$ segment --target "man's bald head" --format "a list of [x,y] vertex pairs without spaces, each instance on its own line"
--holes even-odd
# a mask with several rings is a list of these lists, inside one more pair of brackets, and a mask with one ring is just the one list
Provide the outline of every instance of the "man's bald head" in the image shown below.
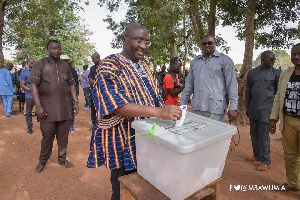
[[272,51],[266,50],[268,51],[264,51],[261,55],[261,66],[263,67],[270,68],[268,67],[273,67],[274,64],[276,60],[275,55]]
[[145,26],[137,22],[135,22],[130,24],[125,28],[123,37],[122,42],[123,40],[123,51],[120,53],[129,59],[135,62],[137,62],[142,59],[143,59],[145,53],[149,47],[151,43],[150,40],[150,36]]
[[139,29],[143,29],[147,30],[145,26],[137,22],[132,22],[134,23],[130,23],[129,26],[128,24],[124,31],[124,35],[129,35],[135,30]]

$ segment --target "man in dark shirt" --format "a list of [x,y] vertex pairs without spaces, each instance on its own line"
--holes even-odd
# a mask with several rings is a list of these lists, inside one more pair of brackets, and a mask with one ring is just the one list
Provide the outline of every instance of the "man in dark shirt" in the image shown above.
[[91,58],[94,65],[90,68],[90,72],[88,77],[89,77],[91,96],[90,94],[91,102],[91,112],[92,128],[90,128],[90,132],[92,130],[95,124],[96,117],[96,113],[95,106],[93,101],[92,94],[93,89],[96,77],[97,69],[101,61],[99,53],[95,52],[97,53],[92,54]]
[[253,157],[246,160],[251,161],[260,161],[261,165],[256,170],[263,171],[267,171],[270,167],[271,162],[270,155],[270,139],[268,127],[269,122],[269,118],[277,88],[280,75],[281,71],[273,67],[276,59],[274,53],[270,51],[266,51],[261,54],[261,65],[249,71],[247,78],[246,90],[245,99],[245,104],[247,111],[246,113],[250,120],[250,132],[253,150]]
[[[57,138],[58,152],[58,163],[68,168],[74,167],[66,158],[69,129],[69,122],[71,118],[71,106],[65,106],[70,104],[70,98],[77,99],[74,79],[69,66],[66,62],[60,59],[61,51],[61,46],[59,41],[55,40],[49,40],[47,44],[47,49],[49,57],[44,58],[35,63],[32,69],[31,74],[28,80],[31,84],[31,91],[36,107],[37,118],[40,123],[41,132],[43,137],[41,143],[41,148],[39,162],[35,170],[36,173],[40,173],[44,168],[52,153],[53,142],[55,137]],[[75,115],[78,111],[78,105],[76,101],[74,101],[74,109]]]
[[300,42],[292,47],[291,52],[291,60],[294,66],[285,70],[281,73],[278,86],[278,90],[274,99],[272,111],[270,115],[270,119],[269,130],[271,134],[275,134],[276,130],[276,123],[280,120],[280,130],[282,133],[282,141],[283,147],[286,172],[287,183],[282,184],[286,190],[295,191],[300,191],[300,140],[299,136],[300,130]]

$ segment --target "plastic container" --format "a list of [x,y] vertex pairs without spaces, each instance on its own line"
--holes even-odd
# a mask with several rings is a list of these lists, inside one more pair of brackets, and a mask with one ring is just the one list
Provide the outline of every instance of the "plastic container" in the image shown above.
[[148,134],[136,135],[137,173],[172,200],[181,200],[186,198],[193,194],[207,185],[221,177],[229,147],[231,138],[237,131],[236,127],[188,112],[187,113],[183,126],[175,127],[175,122],[160,120],[156,118],[149,118],[132,122],[132,127],[136,129],[136,134],[150,130],[154,122],[157,124],[153,138],[151,141]]

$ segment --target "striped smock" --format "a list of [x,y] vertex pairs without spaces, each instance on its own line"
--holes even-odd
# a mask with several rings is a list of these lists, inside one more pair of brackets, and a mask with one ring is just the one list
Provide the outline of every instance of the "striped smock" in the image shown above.
[[135,134],[135,130],[131,126],[131,122],[140,118],[137,117],[124,117],[116,115],[112,113],[116,109],[129,103],[134,103],[142,105],[157,107],[163,106],[163,101],[158,92],[157,81],[153,79],[152,73],[146,64],[142,61],[135,63],[120,54],[114,54],[105,58],[97,70],[96,82],[93,88],[93,98],[97,114],[97,126],[92,132],[90,147],[90,152],[87,163],[87,167],[92,168],[98,167],[105,165],[108,169],[112,170],[124,167],[126,171],[132,170],[136,168],[136,154],[135,137],[130,137]]

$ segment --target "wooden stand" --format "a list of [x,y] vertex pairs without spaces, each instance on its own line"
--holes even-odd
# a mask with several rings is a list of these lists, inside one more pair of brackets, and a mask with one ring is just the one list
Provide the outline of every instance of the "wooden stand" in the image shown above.
[[[133,173],[125,176],[120,177],[119,179],[121,190],[121,200],[169,200],[169,198],[162,193],[152,185],[139,175],[137,173]],[[201,199],[210,200],[214,200],[218,199],[219,186],[219,182],[225,179],[224,177],[221,177],[207,186],[185,199],[186,200],[197,200]]]

